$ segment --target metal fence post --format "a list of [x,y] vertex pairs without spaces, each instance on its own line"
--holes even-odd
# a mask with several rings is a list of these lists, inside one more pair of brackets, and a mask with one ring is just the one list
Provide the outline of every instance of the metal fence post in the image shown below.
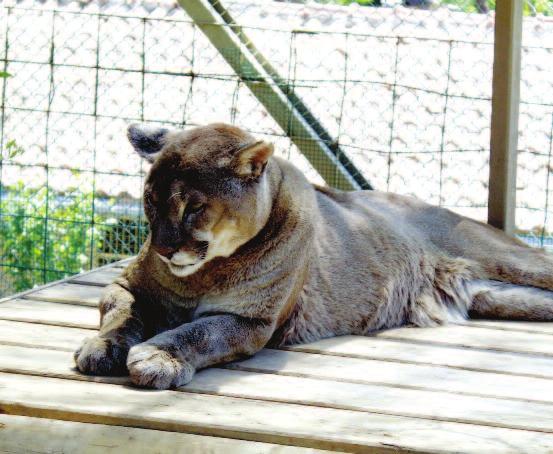
[[371,185],[358,170],[353,163],[294,92],[254,45],[248,40],[239,26],[234,24],[229,14],[217,0],[177,0],[180,5],[220,53],[227,62],[282,129],[287,132],[290,138],[328,184],[340,189],[348,190],[357,189],[372,189]]
[[498,0],[496,5],[494,53],[492,103],[491,137],[488,208],[488,223],[512,235],[515,229],[516,186],[517,148],[520,83],[520,65],[521,55],[523,0]]

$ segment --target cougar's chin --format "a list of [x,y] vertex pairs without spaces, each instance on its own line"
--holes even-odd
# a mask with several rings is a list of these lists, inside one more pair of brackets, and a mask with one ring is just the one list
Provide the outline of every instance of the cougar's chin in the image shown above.
[[177,267],[181,267],[192,266],[200,262],[201,262],[201,258],[197,254],[193,254],[188,252],[181,251],[177,251],[173,255],[169,261],[169,263]]
[[177,251],[170,259],[158,253],[157,254],[160,260],[166,264],[173,275],[180,277],[184,277],[192,274],[198,270],[203,265],[206,260],[200,257],[194,255],[187,252]]
[[204,261],[199,261],[198,263],[185,265],[175,265],[169,261],[168,266],[172,274],[178,277],[183,277],[188,276],[194,273],[203,265]]

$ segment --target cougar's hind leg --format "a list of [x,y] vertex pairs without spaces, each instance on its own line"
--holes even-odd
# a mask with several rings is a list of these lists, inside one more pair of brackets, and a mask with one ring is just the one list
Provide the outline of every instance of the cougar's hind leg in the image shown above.
[[540,249],[521,247],[520,249],[508,251],[503,251],[495,256],[492,255],[483,262],[486,264],[487,277],[492,279],[519,285],[524,286],[538,287],[542,289],[553,290],[553,256]]
[[545,290],[539,288],[489,280],[479,280],[469,283],[469,290],[472,296],[472,302],[469,312],[472,317],[531,321],[553,321],[553,291]]
[[456,226],[450,233],[449,241],[443,242],[440,246],[447,250],[451,254],[473,260],[479,264],[482,271],[481,278],[500,281],[525,286],[538,287],[544,289],[553,290],[553,254],[548,253],[541,249],[531,247],[519,240],[509,236],[491,226],[474,221],[465,219]]

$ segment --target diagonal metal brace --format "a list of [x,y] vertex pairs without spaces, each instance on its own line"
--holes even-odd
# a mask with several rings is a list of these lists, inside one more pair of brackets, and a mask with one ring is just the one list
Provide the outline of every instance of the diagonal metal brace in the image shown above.
[[236,73],[282,129],[287,132],[292,141],[310,162],[328,184],[343,190],[372,189],[371,185],[363,176],[331,136],[273,67],[246,36],[218,0],[178,0],[180,5],[202,31]]

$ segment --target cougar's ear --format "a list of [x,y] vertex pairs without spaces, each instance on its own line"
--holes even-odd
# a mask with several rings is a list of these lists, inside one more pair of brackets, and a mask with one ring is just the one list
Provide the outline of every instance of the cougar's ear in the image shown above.
[[153,163],[163,147],[168,131],[168,129],[138,124],[133,124],[128,127],[127,133],[127,137],[137,153],[148,161]]
[[262,141],[258,141],[254,143],[246,145],[238,150],[233,162],[235,172],[239,177],[248,178],[256,178],[260,176],[265,168],[268,160],[273,153],[274,149],[273,144]]

